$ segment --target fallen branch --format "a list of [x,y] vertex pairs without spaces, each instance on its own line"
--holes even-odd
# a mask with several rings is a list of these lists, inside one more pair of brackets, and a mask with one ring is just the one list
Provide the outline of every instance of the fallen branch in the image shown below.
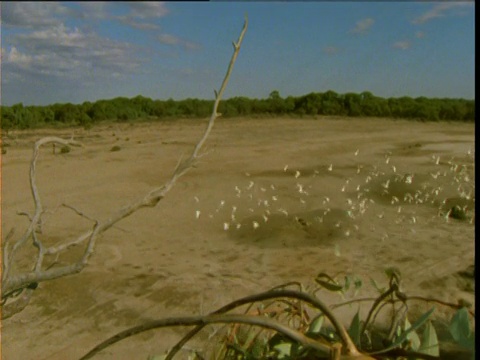
[[[11,250],[6,245],[3,249],[2,276],[2,309],[9,297],[34,284],[71,275],[82,271],[94,250],[96,238],[120,221],[142,208],[156,206],[166,195],[176,183],[178,179],[194,167],[198,159],[203,156],[200,152],[214,125],[216,119],[219,115],[217,111],[219,103],[227,85],[248,25],[248,21],[246,17],[244,25],[237,42],[233,43],[234,51],[219,92],[215,92],[215,101],[210,119],[202,136],[187,159],[179,162],[169,180],[163,185],[152,190],[141,199],[119,210],[104,222],[95,220],[95,227],[72,240],[53,247],[46,247],[36,235],[35,232],[41,223],[43,208],[36,183],[36,166],[40,148],[45,145],[58,143],[64,145],[80,146],[79,142],[53,137],[48,137],[38,140],[35,144],[30,169],[30,186],[35,207],[34,214],[25,233],[13,246]],[[87,241],[87,245],[83,254],[77,263],[61,267],[54,267],[46,270],[42,269],[44,255],[56,254],[67,250],[73,246],[81,244]],[[10,271],[19,247],[23,247],[30,238],[38,251],[33,270],[12,276]],[[6,319],[5,315],[13,315],[14,313],[3,312],[1,317]]]

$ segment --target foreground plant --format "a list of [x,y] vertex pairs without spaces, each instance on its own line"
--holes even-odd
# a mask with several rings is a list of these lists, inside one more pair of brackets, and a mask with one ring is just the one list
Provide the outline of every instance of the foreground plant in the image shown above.
[[[456,358],[452,350],[441,352],[439,339],[431,318],[434,307],[418,317],[411,325],[408,314],[408,303],[412,301],[431,302],[457,310],[452,317],[448,327],[451,337],[458,345],[457,352],[462,349],[473,358],[475,348],[474,335],[471,329],[470,318],[474,319],[474,313],[461,304],[450,304],[434,299],[408,296],[400,290],[400,275],[397,269],[388,269],[389,285],[380,291],[379,297],[354,300],[328,307],[315,294],[321,289],[343,292],[348,290],[349,279],[342,285],[334,279],[323,273],[316,278],[317,286],[308,293],[301,284],[291,283],[283,285],[265,292],[236,300],[206,316],[178,317],[155,320],[124,330],[101,343],[80,359],[89,359],[101,351],[120,341],[143,332],[166,327],[183,326],[195,326],[185,336],[164,355],[156,356],[150,359],[171,360],[197,334],[207,326],[218,324],[229,324],[221,331],[216,331],[216,335],[200,350],[190,351],[194,359],[215,359],[287,359],[397,359],[406,358],[425,359]],[[336,308],[366,301],[373,302],[364,320],[360,320],[360,310],[355,314],[348,329],[341,324],[333,312]],[[379,313],[391,309],[390,323],[387,330],[376,324]],[[243,309],[242,313],[229,313],[237,309]],[[292,286],[299,288],[294,290],[287,288]]]
[[[234,51],[225,76],[219,91],[215,93],[215,100],[211,117],[203,134],[188,158],[179,161],[171,177],[165,184],[150,191],[144,197],[112,214],[110,218],[103,222],[96,219],[92,219],[76,208],[66,204],[62,204],[80,216],[89,220],[93,223],[92,228],[79,235],[73,240],[66,240],[54,246],[47,246],[44,241],[46,237],[42,232],[43,217],[45,212],[36,182],[36,167],[41,147],[51,144],[59,144],[65,146],[82,146],[72,139],[66,140],[56,137],[47,137],[37,141],[34,146],[33,156],[30,165],[30,186],[34,203],[34,210],[33,215],[22,211],[21,215],[27,216],[29,220],[29,226],[22,236],[17,240],[13,242],[14,228],[7,234],[3,242],[2,251],[1,315],[4,319],[22,311],[28,304],[35,290],[41,282],[52,280],[78,273],[84,269],[94,251],[98,237],[119,222],[142,208],[156,206],[174,186],[179,178],[190,170],[204,154],[200,152],[214,125],[215,121],[220,115],[217,110],[225,89],[227,85],[248,25],[248,19],[246,19],[238,41],[233,43]],[[44,261],[46,256],[57,256],[79,245],[85,246],[82,256],[75,262],[62,266],[57,266],[56,262],[45,267]],[[19,261],[19,250],[29,243],[36,248],[36,256],[32,261],[31,270],[15,273],[11,270]]]

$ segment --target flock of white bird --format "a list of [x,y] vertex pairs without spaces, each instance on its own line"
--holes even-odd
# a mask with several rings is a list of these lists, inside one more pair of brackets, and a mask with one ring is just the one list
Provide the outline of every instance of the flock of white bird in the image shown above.
[[[474,174],[474,151],[469,150],[467,155],[472,164],[458,163],[454,157],[442,163],[440,155],[431,155],[431,165],[439,168],[435,171],[428,172],[430,181],[416,181],[417,175],[412,173],[398,174],[396,165],[390,164],[393,153],[387,152],[384,156],[384,165],[374,165],[369,172],[365,170],[371,166],[357,165],[356,175],[347,179],[339,188],[339,192],[353,195],[346,198],[346,212],[350,218],[354,219],[365,214],[369,207],[376,203],[374,194],[389,200],[390,205],[396,206],[396,214],[400,214],[395,220],[396,225],[406,220],[415,225],[418,221],[415,211],[403,211],[405,207],[412,209],[410,205],[435,204],[441,209],[446,200],[445,186],[456,186],[456,197],[474,202],[475,187]],[[258,185],[252,178],[250,173],[245,173],[248,182],[247,186],[234,186],[234,198],[246,197],[248,206],[247,211],[252,214],[261,214],[264,223],[268,222],[272,213],[284,214],[288,218],[289,212],[283,205],[276,185],[272,183],[268,186],[263,185],[261,180]],[[296,194],[301,206],[305,206],[313,190],[311,185],[306,185],[301,179],[311,179],[320,175],[321,167],[308,176],[304,176],[300,170],[294,169],[292,179],[294,185],[289,195]],[[207,212],[207,217],[213,219],[218,212],[230,211],[229,221],[223,221],[223,229],[227,231],[233,229],[240,229],[242,223],[238,218],[239,204],[233,204],[227,207],[225,200],[220,200],[219,204],[213,211]],[[319,204],[324,207],[324,217],[330,210],[330,197],[323,195]],[[434,216],[442,215],[446,222],[450,221],[450,210],[445,211],[439,211]],[[470,222],[474,222],[474,208],[466,206],[462,209],[470,214]],[[378,207],[376,215],[380,220],[385,217],[385,207]],[[261,221],[252,220],[251,226],[254,230],[262,226]],[[324,168],[329,172],[333,172],[334,164],[329,164]],[[398,191],[391,190],[395,185],[410,191]],[[198,208],[195,212],[196,220],[201,217],[202,211]],[[289,164],[282,168],[286,174],[289,170]],[[320,224],[324,219],[319,216],[315,218]],[[199,207],[200,201],[196,195],[194,199]],[[346,236],[350,236],[350,228],[344,232]],[[360,152],[357,148],[353,155],[357,157]],[[313,196],[314,201],[318,201],[318,196]],[[358,226],[354,225],[354,229],[358,230]],[[363,180],[360,176],[365,173]]]

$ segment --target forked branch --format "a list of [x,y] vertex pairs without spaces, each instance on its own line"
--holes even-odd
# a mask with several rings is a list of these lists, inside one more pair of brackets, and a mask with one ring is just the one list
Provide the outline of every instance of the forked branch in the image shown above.
[[[215,101],[212,113],[204,133],[192,151],[189,157],[179,163],[169,180],[165,184],[150,191],[144,197],[114,213],[110,218],[103,222],[95,220],[95,225],[93,229],[85,232],[74,239],[52,247],[46,247],[35,233],[41,224],[43,208],[36,183],[36,165],[40,149],[44,144],[55,143],[78,146],[80,144],[72,140],[65,140],[54,137],[47,137],[36,141],[30,169],[30,186],[35,206],[34,214],[30,218],[30,224],[21,238],[10,249],[7,241],[3,249],[2,261],[2,318],[6,318],[23,309],[29,303],[23,299],[18,299],[13,301],[21,301],[25,306],[21,307],[6,303],[8,299],[17,295],[25,289],[35,288],[38,283],[78,273],[85,267],[94,249],[96,238],[120,221],[144,207],[153,207],[158,204],[176,183],[178,179],[190,170],[201,156],[200,151],[211,131],[218,116],[218,106],[227,85],[248,26],[248,20],[246,16],[243,28],[237,41],[234,45],[234,51],[219,92],[215,92]],[[62,253],[73,246],[87,242],[84,252],[78,262],[61,267],[55,267],[47,269],[42,268],[44,255]],[[10,270],[19,248],[25,245],[30,239],[38,252],[32,270],[23,273],[12,275]],[[13,313],[5,310],[6,306],[10,309],[16,309]],[[27,292],[31,297],[31,291]]]

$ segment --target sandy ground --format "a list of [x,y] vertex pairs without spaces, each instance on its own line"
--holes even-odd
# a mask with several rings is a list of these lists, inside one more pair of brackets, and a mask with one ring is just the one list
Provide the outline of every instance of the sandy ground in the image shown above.
[[[140,210],[101,237],[88,267],[78,275],[41,284],[27,309],[2,323],[2,359],[76,359],[103,340],[119,331],[147,320],[168,316],[205,314],[235,299],[290,281],[313,285],[316,274],[326,272],[341,279],[346,274],[360,276],[364,284],[357,297],[376,295],[368,277],[386,286],[385,268],[395,266],[402,272],[402,289],[409,295],[429,296],[456,303],[459,298],[474,303],[473,282],[458,274],[474,263],[474,221],[461,221],[440,216],[442,210],[457,203],[474,208],[474,194],[465,199],[474,186],[474,125],[457,123],[422,123],[376,119],[243,119],[219,120],[206,144],[207,155],[203,157],[197,167],[183,177],[156,208]],[[53,154],[51,148],[43,149],[38,169],[38,185],[47,210],[42,239],[51,244],[78,236],[93,225],[59,204],[66,203],[103,222],[117,209],[143,196],[152,188],[163,184],[172,172],[180,156],[188,154],[204,129],[205,121],[198,121],[105,125],[88,130],[75,129],[14,132],[3,141],[10,145],[2,159],[2,222],[3,236],[14,226],[17,238],[27,226],[27,218],[16,215],[16,211],[33,211],[28,182],[28,170],[33,142],[40,137],[52,134],[68,138],[72,134],[86,146],[65,154]],[[146,359],[149,355],[160,354],[174,344],[182,329],[148,332],[121,342],[99,354],[98,359]],[[338,294],[320,292],[321,298],[329,304],[344,301]],[[346,322],[357,307],[337,309],[337,315]],[[437,305],[436,317],[451,316],[451,312]],[[59,263],[66,263],[80,253],[60,256]],[[430,305],[422,304],[411,311],[424,312]],[[121,151],[110,152],[113,145],[120,145]]]

